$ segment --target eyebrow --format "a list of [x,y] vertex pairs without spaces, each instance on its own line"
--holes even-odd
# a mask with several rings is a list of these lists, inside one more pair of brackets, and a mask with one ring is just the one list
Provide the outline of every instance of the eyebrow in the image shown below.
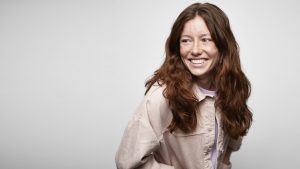
[[[201,34],[200,37],[209,36],[211,36],[211,34],[209,33],[205,34]],[[187,37],[192,38],[192,36],[188,35],[183,35],[179,37],[183,38],[181,37]]]

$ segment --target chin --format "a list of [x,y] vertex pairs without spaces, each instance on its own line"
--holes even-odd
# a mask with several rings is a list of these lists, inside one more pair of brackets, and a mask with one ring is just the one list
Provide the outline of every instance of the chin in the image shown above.
[[190,71],[193,76],[200,78],[206,76],[207,74],[208,76],[209,70],[205,70],[201,71],[197,70],[199,71]]
[[197,71],[192,70],[190,71],[192,75],[197,76],[201,76],[207,73],[207,71],[205,70],[201,71],[197,70]]

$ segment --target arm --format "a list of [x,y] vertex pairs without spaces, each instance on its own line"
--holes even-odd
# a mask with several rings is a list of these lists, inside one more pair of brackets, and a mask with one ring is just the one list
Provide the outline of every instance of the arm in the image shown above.
[[230,158],[232,151],[232,149],[228,147],[228,148],[225,153],[224,157],[223,162],[225,165],[231,165]]
[[223,160],[223,165],[222,163],[220,169],[231,169],[232,165],[230,161],[230,157],[232,153],[232,152],[237,151],[240,149],[242,141],[242,137],[241,137],[237,139],[234,139],[230,138],[227,150],[226,150]]
[[174,169],[173,167],[157,162],[153,156],[153,152],[159,148],[159,140],[156,135],[150,123],[148,118],[147,101],[144,101],[140,107],[137,111],[137,113],[134,117],[128,124],[127,128],[126,128],[120,145],[115,158],[117,167],[119,169],[133,169],[137,168],[142,169]]

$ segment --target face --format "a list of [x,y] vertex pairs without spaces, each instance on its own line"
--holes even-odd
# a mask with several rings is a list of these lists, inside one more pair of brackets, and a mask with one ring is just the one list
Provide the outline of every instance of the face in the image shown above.
[[190,72],[199,79],[204,79],[209,77],[212,70],[215,66],[219,59],[219,52],[215,44],[212,39],[209,31],[205,22],[202,17],[197,16],[193,19],[188,21],[184,26],[184,28],[180,38],[180,54],[183,62]]

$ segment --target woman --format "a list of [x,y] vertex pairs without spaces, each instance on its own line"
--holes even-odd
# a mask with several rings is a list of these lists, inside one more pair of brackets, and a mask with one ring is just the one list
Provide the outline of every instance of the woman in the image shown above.
[[116,163],[118,168],[123,169],[141,168],[146,169],[210,169],[231,168],[230,157],[232,151],[237,151],[241,144],[241,138],[246,135],[252,121],[252,114],[246,103],[250,93],[250,83],[241,69],[238,46],[230,27],[228,18],[224,12],[216,6],[208,3],[195,3],[188,7],[179,15],[174,24],[165,45],[166,57],[163,64],[146,83],[147,90],[144,99],[126,129],[120,146],[116,155]]

